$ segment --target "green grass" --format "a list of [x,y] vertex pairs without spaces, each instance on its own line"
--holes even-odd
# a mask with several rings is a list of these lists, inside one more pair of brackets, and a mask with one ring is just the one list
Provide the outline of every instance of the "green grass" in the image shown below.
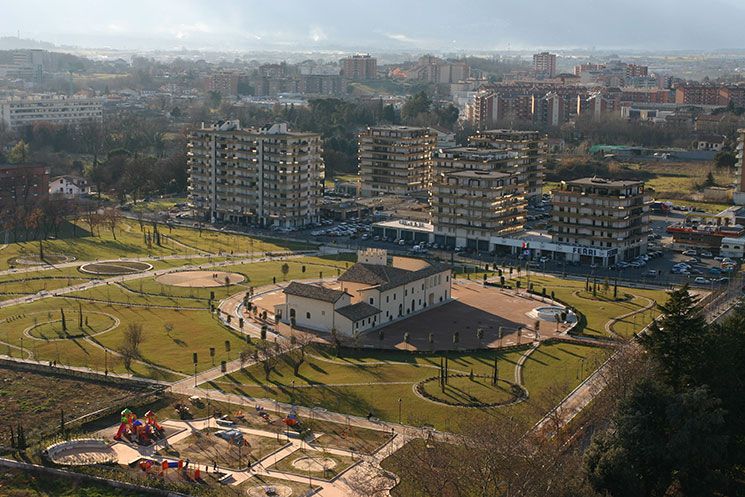
[[39,324],[35,325],[29,330],[29,334],[33,337],[40,338],[44,340],[67,339],[74,337],[83,337],[100,333],[114,326],[116,322],[110,315],[91,312],[84,314],[84,321],[81,328],[79,320],[80,314],[78,313],[66,312],[65,316],[66,330],[63,324],[61,317],[61,313],[54,315],[52,321],[44,321],[45,317],[40,320]]
[[[154,245],[147,246],[143,232],[154,231],[151,222],[140,225],[137,221],[122,220],[115,231],[116,237],[103,226],[95,229],[95,237],[88,232],[89,226],[82,222],[78,222],[77,236],[73,236],[72,225],[65,228],[58,239],[43,241],[45,253],[60,254],[76,257],[78,261],[90,261],[123,258],[162,256],[178,254],[196,254],[202,251],[213,253],[282,251],[287,250],[314,249],[316,245],[276,239],[268,239],[204,230],[200,231],[192,228],[178,227],[169,228],[161,224],[158,228],[163,237],[161,246]],[[8,244],[0,253],[0,270],[8,268],[11,260],[20,256],[37,257],[39,252],[39,243],[34,241]]]
[[[109,314],[119,319],[122,323],[118,328],[87,340],[80,338],[57,340],[34,340],[27,337],[21,342],[23,330],[34,324],[34,319],[41,322],[59,318],[61,308],[71,315],[78,311],[79,300],[51,298],[29,304],[0,309],[0,319],[10,317],[10,322],[0,323],[0,340],[33,353],[35,357],[43,361],[56,361],[63,365],[84,366],[103,371],[107,363],[110,371],[121,373],[126,372],[121,360],[110,353],[106,359],[104,351],[100,347],[116,350],[121,346],[125,330],[129,324],[142,324],[144,339],[140,347],[141,358],[146,364],[136,363],[132,364],[132,372],[140,376],[158,379],[175,380],[180,376],[154,369],[148,365],[160,366],[187,375],[193,373],[192,353],[197,352],[199,361],[197,367],[199,371],[213,367],[209,348],[215,347],[215,364],[219,365],[220,361],[234,359],[240,351],[250,347],[243,337],[223,326],[206,311],[183,311],[160,309],[130,308],[83,302],[84,316],[93,311]],[[2,352],[17,357],[22,355],[21,350],[0,344]],[[69,327],[72,333],[78,325],[73,321]],[[166,323],[173,326],[169,334],[165,328]],[[226,351],[225,341],[230,343],[230,352]]]
[[[648,298],[661,303],[667,301],[667,293],[663,290],[654,290],[634,288],[618,287],[618,295],[631,294],[637,297],[632,300],[625,302],[614,302],[607,300],[596,300],[581,297],[585,291],[585,282],[581,281],[557,278],[549,276],[531,276],[530,280],[536,292],[540,292],[544,286],[548,296],[553,291],[558,300],[577,309],[584,315],[586,322],[583,327],[578,328],[575,332],[590,336],[609,336],[605,331],[605,323],[615,317],[634,311],[640,310],[648,304]],[[633,330],[622,326],[613,329],[618,333],[627,338],[633,335]],[[646,320],[638,319],[637,331],[653,319],[648,313]],[[523,287],[527,286],[527,278],[523,276],[519,278]],[[612,297],[613,285],[611,280],[608,297]],[[603,281],[599,281],[600,290],[603,288]],[[598,292],[602,297],[602,291]]]
[[57,277],[43,277],[43,279],[24,279],[20,276],[14,276],[14,279],[7,279],[0,282],[0,300],[8,300],[16,298],[23,295],[35,294],[43,290],[47,291],[83,283],[93,278]]
[[[389,421],[398,421],[399,399],[401,399],[401,421],[414,425],[431,424],[440,429],[457,430],[460,419],[472,412],[518,413],[536,420],[551,406],[546,397],[553,393],[550,387],[557,384],[557,391],[566,394],[583,378],[591,372],[591,366],[606,354],[605,350],[568,344],[548,344],[539,348],[541,360],[528,360],[525,371],[525,385],[532,397],[525,403],[493,410],[474,409],[446,406],[425,400],[413,392],[412,385],[421,380],[438,374],[439,357],[401,353],[379,353],[363,351],[338,359],[322,351],[317,355],[309,356],[296,378],[288,361],[281,360],[266,382],[262,366],[254,366],[223,377],[205,387],[256,397],[267,397],[308,406],[318,405],[333,411],[362,416],[370,414]],[[452,354],[450,362],[450,372],[491,374],[494,352],[485,351],[471,354]],[[500,378],[513,382],[515,365],[523,351],[500,352]],[[586,362],[584,371],[578,370],[583,357]],[[371,385],[348,385],[361,383],[378,383]]]

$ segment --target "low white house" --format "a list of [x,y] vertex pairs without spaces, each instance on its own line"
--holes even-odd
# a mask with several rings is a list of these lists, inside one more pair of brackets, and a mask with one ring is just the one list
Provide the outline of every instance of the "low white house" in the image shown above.
[[445,303],[451,300],[451,270],[449,266],[408,257],[394,257],[388,265],[386,250],[370,249],[358,253],[358,261],[337,279],[338,288],[333,289],[314,284],[293,282],[284,290],[285,302],[274,307],[278,321],[300,327],[323,332],[335,331],[343,336],[353,336],[407,317]]
[[55,177],[49,181],[49,193],[52,194],[62,195],[69,198],[90,194],[91,188],[86,179],[77,176],[67,175]]

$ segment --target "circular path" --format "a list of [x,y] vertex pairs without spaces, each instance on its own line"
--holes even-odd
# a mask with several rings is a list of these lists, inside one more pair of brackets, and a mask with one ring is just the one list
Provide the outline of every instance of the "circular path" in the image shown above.
[[294,493],[290,487],[283,485],[272,484],[270,485],[266,485],[249,487],[246,491],[246,495],[250,497],[289,497]]
[[292,463],[293,467],[304,472],[323,472],[325,468],[327,470],[337,467],[337,461],[329,457],[321,456],[322,457],[302,456],[295,459]]
[[245,280],[245,276],[241,274],[228,272],[216,271],[181,271],[162,275],[157,277],[156,281],[162,284],[181,287],[197,287],[204,288],[225,286],[227,277],[230,285],[240,284]]

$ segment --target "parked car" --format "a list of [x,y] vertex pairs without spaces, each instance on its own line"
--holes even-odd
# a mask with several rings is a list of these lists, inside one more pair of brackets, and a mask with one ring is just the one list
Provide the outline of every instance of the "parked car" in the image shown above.
[[710,284],[711,282],[710,280],[704,277],[699,276],[694,279],[694,283],[699,284]]
[[696,250],[686,250],[682,252],[682,255],[691,256],[697,256],[698,254]]
[[710,251],[702,251],[700,254],[701,258],[702,257],[710,258],[714,256],[713,255]]
[[722,272],[723,271],[718,268],[711,268],[708,270],[709,274],[716,275],[721,275]]

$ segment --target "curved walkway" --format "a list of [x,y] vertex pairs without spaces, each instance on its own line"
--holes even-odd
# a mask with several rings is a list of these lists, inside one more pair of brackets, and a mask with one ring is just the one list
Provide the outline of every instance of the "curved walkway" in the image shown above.
[[636,295],[633,297],[641,299],[648,301],[644,306],[631,312],[613,318],[605,323],[604,328],[608,334],[617,338],[624,338],[614,331],[613,327],[617,322],[622,321],[627,318],[648,311],[656,306],[656,301],[647,297],[646,297]]

